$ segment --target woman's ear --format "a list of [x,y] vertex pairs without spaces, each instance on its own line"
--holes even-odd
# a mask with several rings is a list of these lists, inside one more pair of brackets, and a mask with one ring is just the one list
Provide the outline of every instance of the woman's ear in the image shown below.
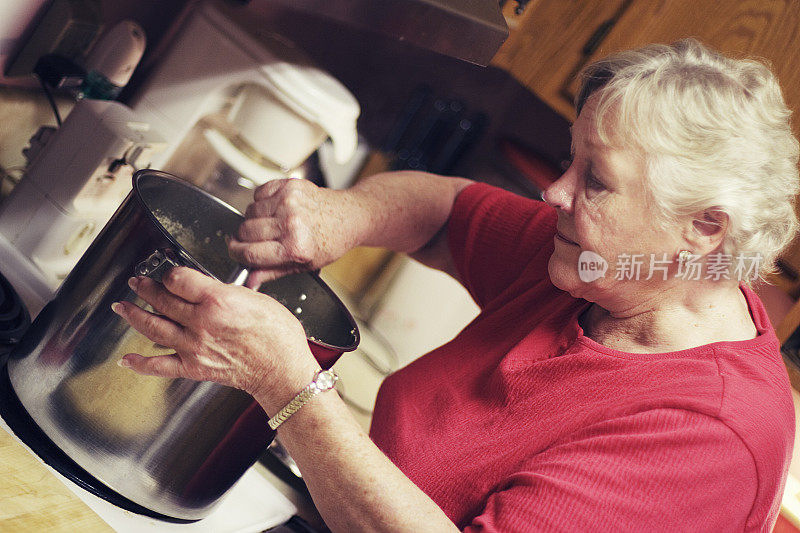
[[685,237],[691,246],[692,253],[700,255],[706,255],[712,252],[721,245],[728,229],[729,219],[726,213],[718,209],[709,209],[697,214],[693,219],[690,228],[686,233]]

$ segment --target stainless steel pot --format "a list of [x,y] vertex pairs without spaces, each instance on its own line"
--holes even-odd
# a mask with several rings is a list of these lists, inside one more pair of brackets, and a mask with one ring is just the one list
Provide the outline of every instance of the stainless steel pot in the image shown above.
[[[144,304],[128,287],[127,279],[136,273],[158,278],[170,264],[188,265],[224,281],[241,282],[247,271],[228,257],[224,235],[235,233],[243,218],[236,210],[188,183],[161,172],[146,170],[134,175],[134,189],[62,285],[53,301],[45,307],[11,355],[7,367],[12,389],[37,426],[79,466],[115,492],[157,514],[186,521],[203,518],[268,445],[274,435],[268,428],[266,415],[247,393],[212,383],[141,376],[116,365],[126,352],[156,355],[171,351],[148,340],[110,310],[111,302],[126,300]],[[298,314],[311,340],[311,348],[323,366],[329,367],[342,352],[355,349],[359,339],[354,320],[331,290],[313,273],[290,276],[262,286],[261,291],[272,295]]]

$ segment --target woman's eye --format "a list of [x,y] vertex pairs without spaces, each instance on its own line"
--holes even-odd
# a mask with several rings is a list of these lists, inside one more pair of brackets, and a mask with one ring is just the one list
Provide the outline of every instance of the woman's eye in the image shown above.
[[589,173],[585,174],[585,181],[587,189],[591,190],[596,191],[604,190],[605,188],[604,184],[597,180],[594,176]]

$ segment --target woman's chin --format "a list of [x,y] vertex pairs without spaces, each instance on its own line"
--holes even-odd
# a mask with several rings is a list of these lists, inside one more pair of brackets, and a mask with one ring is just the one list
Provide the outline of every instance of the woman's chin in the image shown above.
[[575,265],[566,265],[556,260],[551,257],[548,267],[548,271],[552,284],[557,288],[570,294],[573,298],[584,299],[590,301],[594,301],[594,297],[598,296],[598,290],[602,291],[605,279],[595,279],[591,281],[586,281],[581,278]]
[[573,266],[566,265],[551,256],[548,266],[548,271],[550,279],[553,285],[559,289],[569,293],[574,297],[581,297],[578,295],[581,291],[581,287],[587,284],[580,280],[576,268]]

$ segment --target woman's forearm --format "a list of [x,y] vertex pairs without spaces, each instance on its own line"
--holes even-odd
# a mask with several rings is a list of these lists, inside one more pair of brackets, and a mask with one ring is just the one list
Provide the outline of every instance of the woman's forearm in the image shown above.
[[458,530],[439,507],[401,472],[370,440],[350,414],[346,406],[334,391],[319,394],[278,428],[278,436],[297,464],[319,511],[329,528],[335,532],[394,532],[403,531],[450,532]]
[[418,172],[403,171],[378,174],[362,180],[350,189],[338,191],[318,187],[307,181],[291,179],[269,181],[254,191],[254,202],[246,209],[246,218],[228,244],[231,257],[251,269],[247,285],[254,288],[265,281],[291,273],[322,268],[358,245],[384,247],[400,252],[413,253],[423,249],[422,255],[415,256],[431,266],[449,271],[449,251],[442,245],[445,226],[457,194],[471,182],[462,178],[446,177]]
[[413,171],[399,171],[379,174],[363,179],[345,192],[357,216],[358,244],[366,246],[379,246],[401,252],[412,253],[418,251],[432,241],[446,223],[457,194],[472,182],[462,178],[448,177]]

